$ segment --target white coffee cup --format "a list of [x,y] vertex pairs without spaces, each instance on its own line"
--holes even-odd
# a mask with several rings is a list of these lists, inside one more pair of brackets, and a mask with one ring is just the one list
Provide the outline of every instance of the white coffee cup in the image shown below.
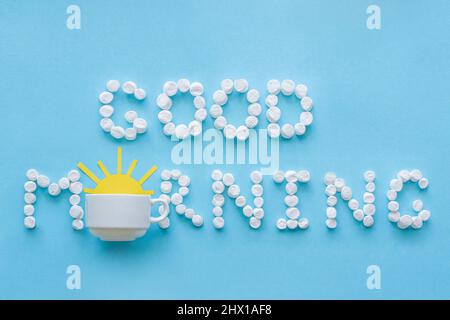
[[[86,224],[92,234],[105,241],[132,241],[144,235],[149,227],[151,223],[156,223],[166,218],[169,212],[169,205],[167,201],[160,198],[152,199],[146,195],[120,194],[87,194],[85,203],[86,211]],[[160,216],[156,217],[150,217],[151,206],[156,203],[160,203],[163,208]]]

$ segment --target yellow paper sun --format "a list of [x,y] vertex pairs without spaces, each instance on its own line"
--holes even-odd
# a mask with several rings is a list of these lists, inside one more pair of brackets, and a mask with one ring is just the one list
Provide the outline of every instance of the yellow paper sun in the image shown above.
[[152,190],[143,190],[142,186],[145,181],[157,170],[157,166],[154,166],[150,169],[137,181],[131,175],[137,164],[137,160],[133,160],[126,174],[122,174],[122,150],[119,146],[117,154],[117,174],[111,174],[104,165],[102,161],[98,160],[98,165],[103,173],[105,178],[100,179],[93,173],[82,163],[78,163],[78,168],[86,174],[96,185],[95,189],[84,188],[84,193],[97,194],[136,194],[151,195],[155,192]]

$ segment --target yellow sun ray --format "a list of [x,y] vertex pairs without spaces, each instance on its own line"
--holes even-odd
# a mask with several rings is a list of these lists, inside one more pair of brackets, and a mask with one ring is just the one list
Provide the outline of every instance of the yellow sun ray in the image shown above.
[[157,170],[157,166],[154,166],[146,172],[141,178],[141,179],[137,182],[141,185],[153,175],[153,173]]
[[77,165],[79,169],[87,175],[91,180],[97,184],[100,182],[100,179],[87,168],[83,163],[79,162]]
[[103,173],[105,177],[110,176],[110,173],[109,172],[101,160],[100,159],[97,163]]
[[128,194],[153,195],[155,191],[151,190],[144,190],[141,185],[150,178],[157,169],[157,166],[154,166],[149,170],[138,180],[134,179],[131,175],[136,167],[138,160],[133,160],[128,169],[126,174],[122,174],[122,148],[118,146],[117,153],[117,173],[113,174],[109,172],[101,160],[100,159],[97,163],[104,175],[104,179],[100,179],[93,173],[81,162],[78,163],[78,168],[92,180],[96,184],[96,188],[84,188],[84,192],[90,194]]
[[137,160],[133,160],[128,170],[126,175],[128,176],[132,176],[131,175],[134,170],[136,166],[138,161]]
[[118,147],[117,156],[117,174],[121,174],[122,168],[122,148],[120,147]]

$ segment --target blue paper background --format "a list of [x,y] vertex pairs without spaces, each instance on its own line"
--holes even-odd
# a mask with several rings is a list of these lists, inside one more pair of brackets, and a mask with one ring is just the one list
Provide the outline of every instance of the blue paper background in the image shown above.
[[[425,1],[375,1],[382,9],[382,30],[372,32],[366,28],[366,9],[373,1],[205,1],[75,1],[81,8],[82,30],[67,30],[66,9],[73,1],[2,1],[0,5],[0,117],[2,121],[0,204],[0,298],[297,298],[344,298],[367,299],[392,298],[450,299],[450,221],[448,184],[450,103],[450,2],[445,0]],[[264,180],[266,217],[260,230],[251,230],[238,210],[229,201],[225,209],[226,229],[217,232],[212,226],[210,173],[215,167],[203,165],[181,167],[192,178],[192,188],[187,203],[205,217],[205,227],[196,230],[186,219],[172,214],[172,227],[165,231],[153,226],[143,239],[130,243],[103,243],[87,232],[72,231],[67,194],[52,200],[41,190],[38,194],[36,231],[25,230],[22,223],[24,172],[32,166],[56,180],[81,161],[97,172],[96,161],[101,158],[109,168],[115,167],[116,146],[124,147],[124,167],[133,159],[139,159],[136,177],[154,164],[171,169],[170,154],[173,143],[162,134],[154,101],[164,82],[181,77],[203,82],[209,106],[212,94],[223,78],[247,78],[252,86],[265,93],[265,82],[272,78],[289,78],[306,83],[315,102],[313,126],[304,138],[281,142],[282,169],[310,169],[312,182],[300,188],[302,213],[311,220],[311,228],[304,232],[278,232],[274,222],[284,215],[283,190],[269,179]],[[149,120],[150,131],[133,143],[115,141],[99,129],[98,97],[106,81],[113,78],[135,81],[148,91],[148,99],[135,108]],[[328,231],[324,224],[326,207],[322,179],[325,172],[332,170],[344,177],[360,199],[363,188],[362,174],[367,168],[377,171],[377,210],[375,226],[369,230],[356,223],[342,201],[338,206],[339,229]],[[385,194],[389,180],[402,168],[420,168],[430,180],[430,189],[422,193],[410,184],[400,198],[402,211],[410,211],[410,200],[421,197],[434,216],[420,231],[400,231],[388,222]],[[66,290],[66,267],[72,264],[80,265],[82,273],[82,290]],[[245,194],[249,195],[249,172],[259,167],[234,165],[225,169],[234,173]],[[382,272],[382,290],[368,290],[366,268],[373,264],[379,265]],[[175,106],[176,120],[186,122],[192,117],[194,107],[186,96]],[[227,106],[226,115],[237,122],[246,110],[235,100]],[[123,113],[133,102],[119,97],[115,119],[121,123]],[[297,115],[292,103],[283,114],[283,119]],[[157,188],[160,179],[153,178],[146,186]]]

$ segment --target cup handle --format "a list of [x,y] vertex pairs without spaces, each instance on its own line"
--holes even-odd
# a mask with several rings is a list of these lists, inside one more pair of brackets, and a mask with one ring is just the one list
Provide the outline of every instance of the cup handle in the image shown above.
[[168,216],[169,210],[169,205],[167,201],[160,198],[156,198],[158,199],[149,199],[151,205],[155,204],[156,203],[160,203],[163,207],[163,211],[160,216],[156,217],[154,217],[150,216],[150,222],[153,223],[159,222],[166,218]]

